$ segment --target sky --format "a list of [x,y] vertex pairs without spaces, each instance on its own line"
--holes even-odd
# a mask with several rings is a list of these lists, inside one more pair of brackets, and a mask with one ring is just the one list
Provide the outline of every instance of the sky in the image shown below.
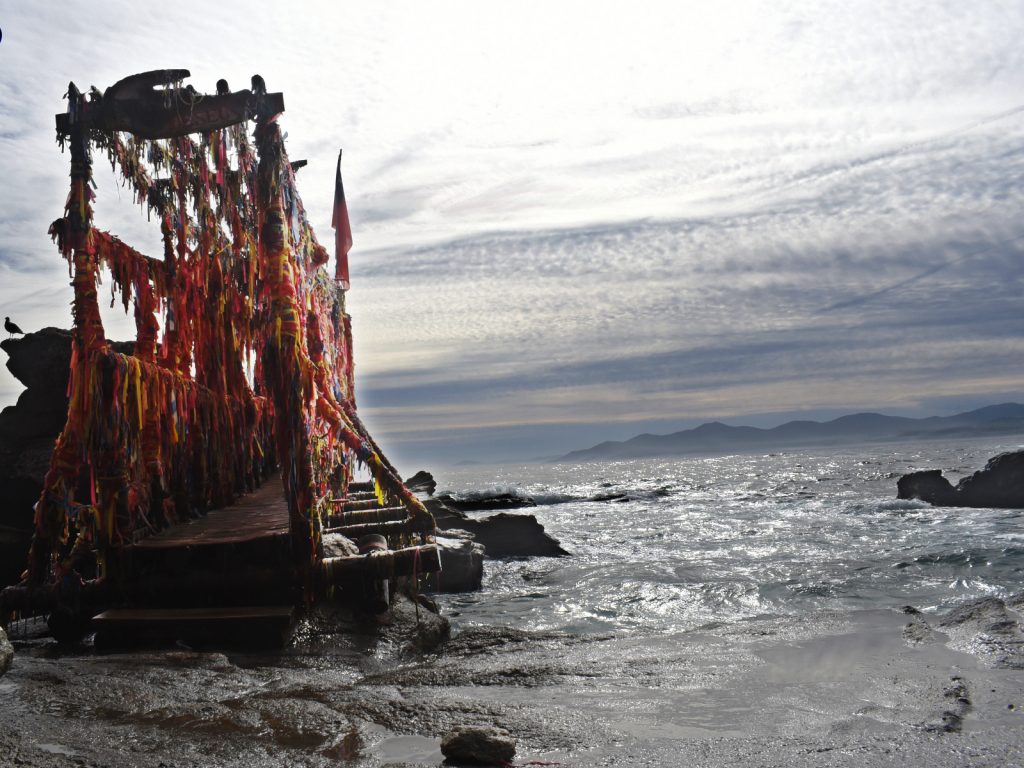
[[[68,158],[56,146],[52,116],[63,109],[67,83],[105,88],[128,74],[159,68],[188,68],[195,88],[210,93],[221,76],[238,90],[257,72],[286,99],[281,123],[291,158],[310,161],[297,177],[303,201],[322,242],[329,244],[334,162],[340,146],[354,241],[348,309],[353,318],[359,411],[385,450],[404,471],[467,460],[513,461],[553,455],[642,432],[669,432],[712,420],[769,427],[794,417],[824,419],[863,409],[910,416],[940,415],[1024,397],[1021,358],[1024,329],[1024,3],[932,0],[605,2],[192,2],[0,2],[0,305],[24,330],[70,325],[68,269],[45,233],[67,197]],[[102,162],[96,164],[97,224],[150,254],[160,254],[159,234]],[[130,338],[134,327],[113,309],[105,318],[111,338]],[[21,385],[2,369],[0,405],[14,402]]]

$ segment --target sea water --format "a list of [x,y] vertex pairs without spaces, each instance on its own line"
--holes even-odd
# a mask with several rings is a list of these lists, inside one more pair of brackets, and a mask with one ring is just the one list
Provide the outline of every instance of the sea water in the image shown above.
[[903,473],[940,468],[954,484],[998,453],[1024,447],[1019,439],[1007,438],[783,451],[765,454],[647,459],[596,463],[535,463],[513,466],[463,466],[435,473],[440,489],[461,496],[500,491],[531,497],[539,506],[529,509],[571,555],[561,558],[487,560],[482,592],[441,597],[444,612],[459,625],[492,624],[583,633],[637,633],[686,631],[757,616],[809,614],[823,609],[850,610],[912,606],[925,612],[944,610],[970,599],[1007,596],[1024,590],[1024,510],[944,508],[896,498],[896,482]]

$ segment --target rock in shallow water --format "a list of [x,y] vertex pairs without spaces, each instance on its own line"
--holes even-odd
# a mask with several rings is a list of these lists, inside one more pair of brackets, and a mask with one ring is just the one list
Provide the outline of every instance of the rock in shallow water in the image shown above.
[[568,555],[557,540],[546,533],[543,526],[534,515],[499,513],[480,520],[464,520],[459,527],[473,534],[476,541],[484,545],[486,556],[495,558],[544,556],[555,557]]
[[939,470],[920,471],[905,475],[897,481],[897,496],[901,499],[918,499],[937,506],[985,507],[1000,508],[1024,508],[1024,450],[1000,454],[991,458],[983,469],[963,479],[954,488]]
[[537,506],[535,501],[531,498],[505,493],[458,498],[446,494],[436,497],[440,502],[451,508],[462,512],[471,511],[487,511],[533,507]]
[[515,754],[515,741],[508,732],[501,728],[478,726],[458,726],[442,738],[441,751],[448,761],[457,764],[486,765],[500,765],[510,762]]
[[897,481],[897,499],[917,499],[935,505],[946,505],[955,503],[955,489],[943,475],[941,470],[927,470],[910,473],[903,476]]
[[425,493],[429,496],[433,495],[437,485],[436,481],[431,473],[424,470],[420,470],[403,482],[409,490],[415,493]]
[[1016,451],[1001,454],[991,458],[983,469],[960,481],[957,486],[958,495],[970,506],[1006,508],[1024,508],[1024,451]]
[[455,529],[471,534],[476,542],[484,546],[486,556],[492,558],[547,556],[555,557],[568,555],[556,539],[547,534],[534,515],[500,513],[481,519],[473,519],[463,512],[446,505],[440,498],[436,497],[425,502],[427,508],[435,518],[438,529],[444,531]]

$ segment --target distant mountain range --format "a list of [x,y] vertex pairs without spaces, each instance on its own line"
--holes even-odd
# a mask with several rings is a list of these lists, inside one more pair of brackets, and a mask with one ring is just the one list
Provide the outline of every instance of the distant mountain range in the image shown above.
[[629,459],[660,456],[695,455],[709,455],[788,448],[828,446],[860,442],[912,440],[921,438],[974,437],[1024,433],[1024,404],[1004,403],[946,417],[911,418],[890,416],[877,413],[861,413],[848,415],[826,422],[804,420],[792,421],[770,429],[741,426],[735,427],[719,422],[706,423],[695,428],[664,435],[642,434],[625,441],[607,441],[590,448],[569,453],[556,461],[588,461]]

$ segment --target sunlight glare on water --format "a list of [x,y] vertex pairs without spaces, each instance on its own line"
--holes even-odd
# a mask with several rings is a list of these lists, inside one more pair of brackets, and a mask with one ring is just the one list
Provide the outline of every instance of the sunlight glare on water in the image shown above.
[[484,592],[443,597],[444,609],[457,621],[583,632],[683,630],[765,614],[793,614],[820,609],[897,608],[910,604],[922,610],[944,608],[968,598],[1011,594],[1019,588],[1024,562],[1020,510],[933,508],[919,501],[896,500],[896,481],[902,473],[942,467],[953,482],[983,466],[989,457],[1018,446],[986,440],[907,445],[886,445],[707,458],[651,459],[619,462],[458,468],[438,475],[439,489],[462,495],[500,490],[532,497],[539,505],[521,513],[533,513],[572,555],[568,557],[486,561]]

